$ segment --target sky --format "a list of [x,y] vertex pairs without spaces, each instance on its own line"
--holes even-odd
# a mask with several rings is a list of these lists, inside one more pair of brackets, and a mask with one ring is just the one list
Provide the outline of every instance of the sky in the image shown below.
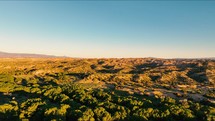
[[208,57],[215,57],[215,1],[194,0],[188,1],[155,1],[138,1],[123,0],[117,1],[68,1],[70,0],[62,1],[55,0],[39,1],[23,0],[25,1],[0,1],[0,51],[18,53],[31,53],[88,58],[137,58],[148,57],[171,58],[185,58]]

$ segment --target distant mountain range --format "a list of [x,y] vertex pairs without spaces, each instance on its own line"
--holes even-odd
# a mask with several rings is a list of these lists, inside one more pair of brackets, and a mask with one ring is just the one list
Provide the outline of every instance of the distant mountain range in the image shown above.
[[189,59],[194,60],[203,60],[201,59],[205,60],[203,59],[210,60],[215,60],[215,57],[202,57],[198,58],[173,58],[171,59],[182,60],[191,60]]
[[[58,56],[52,55],[40,54],[36,54],[22,53],[12,53],[4,52],[0,51],[0,58],[69,58],[66,56]],[[215,57],[208,57],[204,58],[171,58],[174,59],[178,60],[189,59],[202,59],[215,60]],[[151,57],[149,58],[153,58],[155,57]],[[75,58],[77,58],[76,56]]]
[[38,54],[34,54],[20,53],[14,53],[0,52],[0,58],[54,58],[63,57],[65,56],[60,56],[50,55]]

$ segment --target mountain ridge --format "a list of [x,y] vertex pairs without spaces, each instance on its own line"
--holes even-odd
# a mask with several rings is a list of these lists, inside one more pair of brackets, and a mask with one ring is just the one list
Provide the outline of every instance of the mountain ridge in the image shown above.
[[[60,56],[45,54],[28,53],[12,53],[8,52],[0,51],[0,58],[69,58],[69,56]],[[164,58],[148,57],[137,57],[140,58],[145,58],[160,59],[170,59],[183,60],[192,59],[190,60],[197,59],[204,59],[211,60],[215,60],[215,57],[207,57],[191,58]],[[81,57],[72,57],[75,58],[81,58],[85,59],[87,58]],[[99,59],[103,59],[105,58],[101,58]],[[92,59],[94,59],[93,57]]]
[[0,58],[54,58],[65,57],[67,56],[58,56],[52,55],[40,54],[26,53],[11,53],[0,51]]

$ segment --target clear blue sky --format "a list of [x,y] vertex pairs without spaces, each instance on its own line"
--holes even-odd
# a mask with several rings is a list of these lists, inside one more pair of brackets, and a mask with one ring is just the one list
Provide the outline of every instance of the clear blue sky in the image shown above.
[[197,1],[177,1],[173,2],[169,1],[116,1],[118,2],[110,1],[56,1],[0,1],[0,51],[24,53],[35,53],[61,55],[65,55],[73,57],[161,57],[165,58],[186,57],[215,57],[215,1]]

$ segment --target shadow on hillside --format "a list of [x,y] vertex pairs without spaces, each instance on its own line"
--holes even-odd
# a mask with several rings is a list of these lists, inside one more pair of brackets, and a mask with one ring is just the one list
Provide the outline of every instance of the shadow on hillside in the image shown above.
[[160,64],[156,63],[144,63],[146,64],[142,64],[134,66],[134,67],[135,68],[128,73],[135,74],[143,74],[144,72],[158,67],[161,66]]
[[93,64],[94,65],[89,66],[92,67],[90,68],[94,70],[97,66]]
[[197,82],[201,83],[206,82],[210,81],[209,80],[206,74],[207,66],[207,62],[198,62],[203,64],[202,65],[202,66],[197,65],[199,64],[189,64],[177,65],[177,69],[178,68],[182,70],[189,70],[187,74],[187,76],[196,81]]
[[90,74],[84,73],[70,73],[66,74],[66,75],[78,77],[79,79],[83,79],[88,77]]
[[102,73],[117,73],[121,71],[123,69],[100,69],[102,70],[98,70],[95,72]]
[[104,67],[102,68],[109,69],[114,69],[114,66],[106,65],[101,67]]
[[0,92],[0,97],[1,97],[0,101],[0,105],[7,103],[10,101],[11,101],[12,98],[11,93],[4,93]]

